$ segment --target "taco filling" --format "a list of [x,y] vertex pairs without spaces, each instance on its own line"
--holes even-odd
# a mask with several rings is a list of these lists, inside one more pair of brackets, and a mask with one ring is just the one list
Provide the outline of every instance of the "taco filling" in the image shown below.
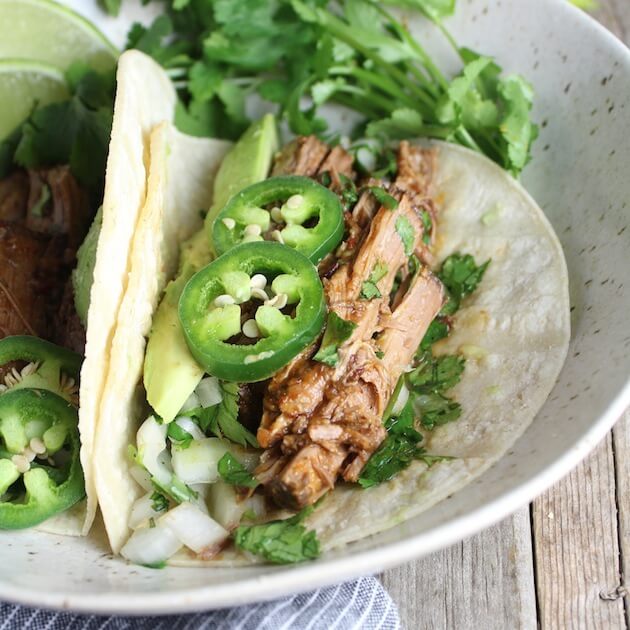
[[[96,326],[82,375],[98,365],[98,350],[108,363],[82,383],[80,416],[94,412],[95,431],[82,433],[83,444],[94,438],[89,471],[112,550],[142,566],[231,566],[259,562],[283,563],[304,561],[417,516],[473,480],[501,457],[528,426],[549,394],[565,358],[569,336],[568,281],[561,246],[541,210],[513,178],[485,157],[452,144],[405,139],[382,144],[359,140],[347,147],[302,134],[280,148],[275,117],[268,114],[251,124],[236,143],[189,136],[173,127],[176,97],[163,72],[143,54],[130,50],[121,57],[113,138],[123,130],[137,141],[133,155],[113,145],[109,157],[118,170],[108,170],[99,252],[90,315],[109,312],[108,330]],[[125,89],[140,76],[151,81],[152,91],[133,107],[124,105]],[[125,200],[135,214],[122,216],[115,206]],[[149,97],[163,109],[141,106]],[[122,242],[127,261],[116,260]]]
[[[201,367],[201,379],[173,418],[164,419],[157,408],[141,425],[131,450],[134,462],[131,474],[146,492],[131,507],[127,526],[134,532],[122,549],[122,555],[143,565],[158,566],[182,548],[204,560],[210,560],[231,544],[274,562],[296,561],[317,555],[318,539],[299,524],[305,513],[341,482],[365,489],[389,480],[416,460],[433,463],[450,457],[424,450],[420,423],[425,431],[458,418],[461,407],[443,393],[458,382],[466,360],[457,354],[434,359],[430,346],[449,332],[452,315],[465,295],[474,291],[490,261],[478,266],[471,256],[451,255],[437,270],[432,247],[438,237],[439,212],[432,194],[437,152],[402,141],[395,149],[396,163],[387,173],[357,172],[354,157],[340,146],[330,147],[314,136],[297,138],[275,156],[269,177],[234,194],[217,214],[210,228],[218,257],[188,279],[178,301],[178,327],[195,362]],[[290,542],[254,532],[275,526],[295,528]],[[154,322],[144,363],[151,363],[159,328]]]

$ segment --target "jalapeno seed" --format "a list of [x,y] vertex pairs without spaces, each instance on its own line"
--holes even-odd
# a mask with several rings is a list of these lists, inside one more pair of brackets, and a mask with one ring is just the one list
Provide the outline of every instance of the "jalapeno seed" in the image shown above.
[[244,323],[242,327],[242,331],[245,336],[249,338],[258,338],[260,335],[260,331],[256,322],[255,319],[249,319]]
[[[232,197],[221,211],[213,226],[213,239],[216,251],[221,255],[239,243],[261,240],[275,240],[288,245],[306,256],[315,264],[338,245],[343,235],[344,225],[342,204],[335,194],[315,181],[302,176],[273,177],[244,189]],[[222,222],[226,217],[236,221],[236,228],[231,230]],[[252,225],[260,226],[261,232],[251,230]],[[285,234],[286,230],[291,236],[291,242]],[[297,226],[301,230],[290,230]],[[274,226],[270,227],[273,219]]]
[[226,306],[235,304],[237,302],[232,295],[226,294],[222,294],[213,300],[213,305],[218,308],[221,308]]
[[267,285],[267,278],[262,274],[256,274],[251,277],[250,281],[250,285],[252,289],[260,289],[264,290]]

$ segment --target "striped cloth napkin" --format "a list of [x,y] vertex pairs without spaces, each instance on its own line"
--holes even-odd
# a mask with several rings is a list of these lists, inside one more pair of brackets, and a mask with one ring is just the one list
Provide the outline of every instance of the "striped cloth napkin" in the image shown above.
[[379,582],[373,577],[367,577],[333,587],[270,602],[181,616],[141,617],[129,617],[84,615],[38,610],[11,604],[0,604],[0,630],[202,630],[378,630],[400,630],[400,620],[395,604]]

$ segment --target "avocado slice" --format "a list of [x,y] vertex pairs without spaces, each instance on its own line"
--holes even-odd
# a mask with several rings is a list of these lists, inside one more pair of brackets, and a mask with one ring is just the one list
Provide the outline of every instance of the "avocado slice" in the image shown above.
[[215,179],[215,191],[212,205],[205,219],[205,227],[209,241],[212,245],[212,227],[217,215],[231,197],[239,191],[252,184],[267,178],[273,157],[278,148],[278,139],[275,119],[273,115],[267,114],[262,119],[251,125],[224,159]]
[[90,301],[90,293],[93,281],[94,268],[96,260],[96,252],[102,224],[102,207],[100,207],[84,240],[77,252],[77,265],[72,274],[72,280],[75,308],[80,319],[84,326],[87,326],[87,317]]
[[207,215],[205,226],[180,247],[180,266],[177,278],[168,284],[163,298],[154,316],[152,329],[147,344],[144,367],[144,382],[148,402],[165,423],[172,421],[205,373],[189,352],[178,317],[178,302],[185,285],[194,274],[214,258],[209,235],[214,219],[230,197],[243,188],[267,178],[278,143],[275,118],[271,115],[267,115],[253,123],[225,157],[215,179],[212,206]]

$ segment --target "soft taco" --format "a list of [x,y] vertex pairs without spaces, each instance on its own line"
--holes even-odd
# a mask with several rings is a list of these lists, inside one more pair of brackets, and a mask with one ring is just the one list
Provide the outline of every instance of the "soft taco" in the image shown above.
[[[562,248],[540,208],[516,181],[481,155],[447,144],[401,140],[368,169],[340,145],[331,146],[313,136],[295,138],[278,152],[274,120],[268,116],[255,123],[234,146],[186,137],[172,128],[169,115],[154,116],[148,156],[128,155],[126,178],[140,186],[148,163],[147,195],[135,226],[125,283],[118,279],[116,297],[122,295],[102,386],[94,451],[94,479],[111,547],[131,561],[148,566],[300,561],[382,530],[427,509],[471,481],[495,462],[523,432],[547,398],[563,363],[569,340],[568,280]],[[160,84],[161,71],[135,54],[122,69],[144,63],[143,80]],[[148,117],[128,118],[130,135],[149,127]],[[198,211],[209,208],[204,227]]]

